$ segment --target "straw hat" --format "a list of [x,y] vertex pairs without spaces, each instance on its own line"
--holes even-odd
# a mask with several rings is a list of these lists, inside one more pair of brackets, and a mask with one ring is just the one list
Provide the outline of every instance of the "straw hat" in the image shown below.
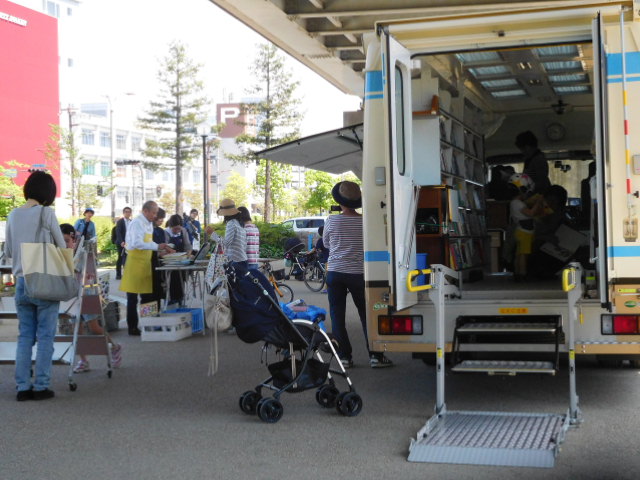
[[239,213],[239,211],[236,207],[234,201],[230,199],[223,199],[220,203],[219,209],[217,210],[217,214],[223,216],[231,216],[235,215]]
[[335,201],[340,205],[350,208],[360,208],[362,204],[361,192],[359,187],[356,183],[349,181],[342,181],[335,184],[332,190],[332,195]]

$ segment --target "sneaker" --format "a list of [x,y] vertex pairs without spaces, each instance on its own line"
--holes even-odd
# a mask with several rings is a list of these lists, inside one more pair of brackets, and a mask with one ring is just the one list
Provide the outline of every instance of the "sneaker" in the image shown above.
[[352,368],[354,366],[354,362],[353,361],[351,358],[345,358],[341,359],[342,366],[346,369],[348,368]]
[[113,368],[117,368],[121,365],[122,359],[122,346],[120,345],[113,345],[111,348],[111,363]]
[[79,360],[73,370],[74,373],[82,373],[90,371],[89,362],[83,360]]
[[47,388],[48,389],[40,390],[34,390],[33,393],[33,400],[44,400],[49,399],[54,397],[55,395],[54,391],[51,390]]
[[381,368],[393,366],[393,362],[385,356],[382,354],[378,355],[372,354],[370,357],[370,364],[371,368]]

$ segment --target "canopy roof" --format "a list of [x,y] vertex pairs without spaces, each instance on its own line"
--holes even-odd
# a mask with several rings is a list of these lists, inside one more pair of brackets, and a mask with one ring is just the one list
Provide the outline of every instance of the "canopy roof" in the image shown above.
[[351,171],[361,179],[362,173],[362,154],[363,124],[357,124],[303,138],[258,152],[259,157],[282,163],[300,166],[335,174],[340,174]]

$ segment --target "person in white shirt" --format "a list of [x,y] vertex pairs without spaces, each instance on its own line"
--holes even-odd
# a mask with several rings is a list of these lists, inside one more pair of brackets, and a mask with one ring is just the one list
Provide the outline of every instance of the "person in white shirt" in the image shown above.
[[127,250],[127,261],[125,265],[120,290],[127,292],[127,322],[129,335],[139,335],[137,305],[138,307],[138,293],[143,304],[155,300],[153,290],[152,252],[157,251],[164,254],[175,252],[166,242],[158,244],[152,241],[155,217],[158,211],[158,205],[153,201],[146,201],[143,206],[141,215],[134,219],[128,227],[125,239],[125,246]]

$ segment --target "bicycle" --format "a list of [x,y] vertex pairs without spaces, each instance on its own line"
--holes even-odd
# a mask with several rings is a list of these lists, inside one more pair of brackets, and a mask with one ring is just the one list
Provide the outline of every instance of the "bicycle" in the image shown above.
[[280,281],[278,281],[283,279],[277,277],[284,277],[284,272],[280,271],[274,272],[269,259],[259,259],[258,261],[262,264],[260,270],[270,282],[273,286],[276,293],[280,299],[281,302],[287,304],[293,302],[294,293],[292,288]]
[[316,292],[320,291],[324,288],[326,281],[326,271],[325,267],[318,259],[317,253],[314,252],[307,255],[307,260],[303,275],[303,280],[305,284],[311,291]]

